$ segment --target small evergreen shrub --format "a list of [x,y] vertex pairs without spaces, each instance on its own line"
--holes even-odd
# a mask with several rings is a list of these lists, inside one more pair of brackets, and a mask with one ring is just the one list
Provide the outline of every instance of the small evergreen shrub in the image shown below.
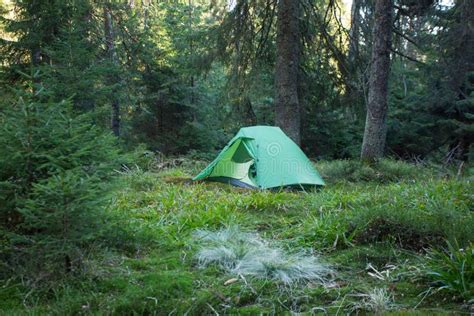
[[35,92],[30,86],[19,92],[17,103],[2,105],[0,115],[0,225],[2,248],[0,262],[4,268],[1,277],[8,277],[9,273],[41,280],[57,277],[65,273],[78,271],[84,252],[101,233],[105,226],[104,202],[107,195],[106,181],[112,176],[114,168],[120,167],[120,157],[115,138],[94,126],[87,115],[74,115],[70,101],[52,102],[43,90]]

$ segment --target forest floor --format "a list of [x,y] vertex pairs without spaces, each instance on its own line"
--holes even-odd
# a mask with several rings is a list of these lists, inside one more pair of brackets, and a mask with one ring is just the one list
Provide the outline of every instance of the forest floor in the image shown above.
[[[473,301],[447,287],[441,290],[429,273],[444,263],[433,259],[437,255],[429,249],[446,247],[446,239],[469,245],[474,235],[474,203],[472,182],[431,169],[387,160],[382,162],[375,168],[351,161],[322,162],[317,165],[328,186],[312,192],[260,191],[240,189],[219,183],[190,183],[188,179],[203,165],[185,163],[159,171],[133,170],[120,175],[108,212],[117,216],[118,227],[130,233],[129,241],[119,247],[101,245],[84,260],[84,270],[81,275],[62,282],[46,292],[25,291],[22,285],[6,284],[0,288],[0,310],[5,314],[178,314],[275,314],[288,313],[343,314],[361,312],[430,314],[473,313]],[[317,254],[319,260],[332,270],[324,285],[311,281],[287,284],[272,277],[236,275],[213,264],[201,266],[196,256],[201,246],[195,230],[218,230],[224,227],[238,227],[241,231],[258,233],[261,239],[277,243],[289,253],[303,252]]]

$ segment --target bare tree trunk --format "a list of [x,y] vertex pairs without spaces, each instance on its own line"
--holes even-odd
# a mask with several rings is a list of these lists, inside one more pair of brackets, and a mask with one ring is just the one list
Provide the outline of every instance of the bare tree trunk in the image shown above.
[[354,63],[357,61],[359,53],[359,44],[360,38],[359,40],[360,28],[360,12],[361,0],[353,0],[351,7],[351,25],[349,33],[349,47],[348,58],[351,68],[354,68]]
[[31,53],[31,57],[32,65],[35,67],[39,66],[41,61],[41,52],[40,48],[34,48],[36,49],[32,49]]
[[257,118],[255,112],[254,112],[251,100],[249,96],[241,94],[239,95],[238,104],[237,103],[239,117],[243,124],[247,126],[252,126],[256,124],[257,124]]
[[392,0],[377,0],[375,3],[375,18],[373,30],[373,39],[372,56],[370,72],[367,111],[366,122],[361,154],[361,159],[370,161],[383,157],[386,138],[386,119],[388,107],[388,80],[390,69],[390,55],[392,28]]
[[275,111],[275,121],[276,125],[281,127],[288,136],[299,145],[301,139],[300,135],[301,119],[298,91],[298,79],[300,47],[299,20],[300,10],[299,1],[291,0],[279,0],[278,5],[277,28],[277,56],[275,74],[275,86],[276,90]]
[[141,5],[143,12],[143,30],[146,32],[148,29],[148,16],[149,4],[150,6],[149,0],[141,0]]
[[[191,105],[195,105],[196,104],[196,100],[195,91],[196,90],[195,83],[195,78],[193,73],[191,73],[190,78],[190,101]],[[189,11],[188,18],[188,31],[191,32],[193,31],[193,18],[194,10],[193,5],[194,5],[192,0],[188,0],[188,7]],[[188,59],[193,60],[191,55],[194,53],[194,45],[193,36],[190,36],[189,41],[189,54]],[[194,64],[191,64],[191,69],[194,69]],[[191,71],[194,72],[194,70]]]
[[[41,50],[39,47],[31,50],[31,62],[32,66],[36,68],[36,67],[40,66],[41,60]],[[35,72],[32,79],[33,83],[33,89],[36,93],[36,91],[41,83],[40,77],[36,71],[36,69],[33,71]]]
[[345,103],[348,104],[347,109],[347,114],[355,120],[360,108],[356,107],[363,98],[363,87],[361,86],[362,68],[359,52],[360,35],[361,29],[360,25],[361,21],[361,10],[362,0],[353,0],[351,7],[351,24],[349,32],[349,48],[347,58],[347,71],[348,69],[347,77],[345,81],[346,86]]
[[[114,40],[114,32],[113,27],[112,16],[110,10],[110,4],[106,3],[103,8],[104,12],[104,26],[105,36],[107,51],[109,57],[111,61],[114,66],[118,65],[117,55],[116,54]],[[113,91],[112,100],[112,105],[111,107],[112,111],[111,120],[111,127],[113,132],[115,136],[120,136],[120,105],[119,100],[117,96],[117,91]],[[115,75],[111,80],[112,84],[116,84],[118,80]]]

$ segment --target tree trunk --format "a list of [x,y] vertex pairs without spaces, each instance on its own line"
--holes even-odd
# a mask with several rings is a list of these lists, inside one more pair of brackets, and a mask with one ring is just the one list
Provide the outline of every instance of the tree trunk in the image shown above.
[[299,20],[300,10],[299,5],[299,1],[291,0],[279,0],[278,5],[277,30],[277,45],[276,50],[277,56],[275,74],[275,86],[276,90],[275,111],[275,121],[276,125],[282,128],[285,133],[300,146],[300,130],[301,120],[300,107],[298,93],[298,79],[300,47]]
[[387,126],[386,121],[388,106],[387,100],[388,96],[388,80],[390,69],[390,55],[392,28],[392,0],[376,0],[375,5],[373,35],[372,57],[370,71],[368,98],[366,122],[361,154],[361,159],[371,161],[382,157],[384,153]]
[[[106,44],[107,52],[112,64],[117,67],[118,63],[117,56],[116,54],[114,40],[114,32],[113,27],[112,16],[110,10],[110,4],[106,3],[104,6],[104,27]],[[115,136],[120,136],[120,104],[117,96],[118,92],[114,87],[112,94],[111,115],[111,127],[113,132]],[[118,83],[118,78],[114,75],[111,79],[111,83],[114,85]]]
[[[361,83],[363,75],[362,74],[363,62],[361,65],[361,59],[359,53],[359,48],[361,28],[360,26],[361,22],[361,10],[362,0],[353,0],[351,7],[351,24],[349,32],[349,48],[347,56],[347,73],[345,81],[346,91],[344,101],[347,105],[347,115],[355,120],[357,115],[362,109],[356,105],[363,105],[362,101],[364,97],[362,83]],[[345,72],[341,72],[342,75]]]
[[360,12],[361,0],[353,0],[351,7],[351,24],[349,34],[349,50],[348,54],[349,64],[351,68],[354,68],[356,62],[358,58],[359,53],[359,49],[360,19]]
[[242,123],[246,126],[252,126],[256,124],[257,124],[257,118],[255,112],[254,112],[251,100],[249,96],[245,95],[246,96],[240,96],[238,102],[238,112],[240,119],[241,117]]
[[32,49],[31,54],[31,63],[34,68],[35,68],[34,71],[32,80],[33,84],[33,89],[35,93],[38,90],[41,83],[39,72],[35,71],[37,70],[36,68],[40,66],[41,60],[41,50],[39,47],[37,48]]
[[141,0],[141,5],[143,12],[143,30],[146,32],[148,29],[148,18],[149,4],[150,6],[149,0]]
[[[195,105],[196,103],[196,98],[195,93],[196,87],[195,87],[194,66],[194,62],[192,56],[194,52],[194,45],[193,36],[190,36],[189,39],[189,56],[188,56],[190,64],[191,71],[190,78],[190,101],[191,105]],[[193,17],[194,12],[193,7],[193,2],[192,0],[188,0],[188,10],[189,8],[188,17],[188,31],[191,33],[193,30],[193,21],[194,15]]]
[[41,59],[41,49],[39,48],[34,48],[33,50],[32,48],[31,56],[32,64],[34,67],[38,67],[40,65]]

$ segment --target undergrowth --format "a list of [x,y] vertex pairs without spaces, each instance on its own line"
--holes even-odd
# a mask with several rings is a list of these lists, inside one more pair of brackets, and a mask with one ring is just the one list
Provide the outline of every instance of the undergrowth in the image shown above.
[[389,159],[382,159],[383,160],[370,164],[357,160],[347,160],[319,161],[316,165],[321,174],[325,180],[330,183],[343,182],[370,182],[385,183],[402,181],[407,180],[418,180],[433,177],[436,175],[434,169],[417,166],[417,165]]
[[[445,179],[422,167],[389,161],[382,162],[378,169],[356,170],[359,162],[337,161],[318,163],[317,167],[330,183],[323,190],[311,192],[264,191],[239,189],[220,183],[193,183],[188,180],[199,168],[184,166],[190,162],[177,162],[168,166],[149,169],[133,168],[121,174],[107,211],[127,238],[117,235],[107,251],[107,244],[94,256],[83,259],[87,264],[84,274],[58,283],[54,290],[45,290],[39,283],[33,287],[19,279],[2,280],[4,285],[0,288],[0,309],[3,314],[119,314],[231,314],[328,313],[374,312],[404,310],[428,313],[450,311],[469,312],[472,289],[472,238],[474,231],[472,183],[467,180],[453,178]],[[320,266],[320,258],[310,253],[302,253],[302,249],[314,249],[334,271],[330,282],[321,287],[321,279],[328,280],[327,265]],[[283,292],[280,284],[298,284]],[[445,252],[445,240],[456,247]],[[228,227],[240,227],[238,232],[231,232]],[[462,282],[471,282],[466,292]]]
[[474,245],[472,242],[464,248],[460,247],[457,242],[451,243],[447,241],[447,247],[441,250],[435,249],[430,251],[429,276],[435,281],[435,285],[439,285],[439,288],[455,295],[459,298],[463,298],[469,300],[474,304]]

